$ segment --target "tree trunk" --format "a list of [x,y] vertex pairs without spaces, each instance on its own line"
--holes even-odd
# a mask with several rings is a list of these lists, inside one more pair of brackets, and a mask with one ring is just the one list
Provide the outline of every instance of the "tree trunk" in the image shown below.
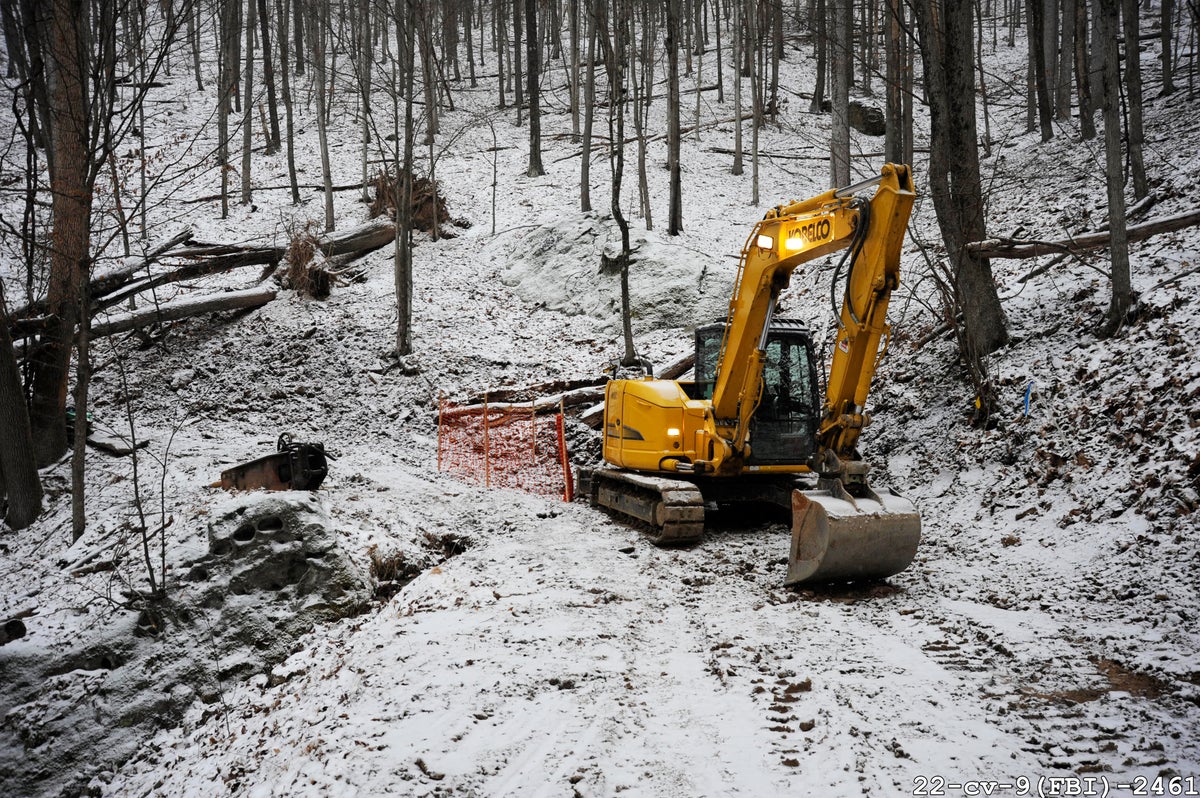
[[333,202],[333,189],[327,130],[327,111],[326,50],[328,35],[328,27],[325,15],[329,7],[313,2],[312,7],[312,60],[314,68],[314,90],[316,94],[317,116],[317,126],[324,194],[324,212],[325,232],[335,230],[335,220]]
[[849,22],[848,18],[852,11],[851,0],[830,0],[831,10],[829,21],[834,34],[831,44],[831,61],[832,87],[831,99],[832,119],[830,146],[830,187],[848,186],[850,181],[849,87],[849,75],[845,61],[852,57],[851,44],[847,36]]
[[605,1],[603,0],[588,0],[588,30],[587,75],[584,91],[584,119],[580,176],[580,198],[581,212],[589,214],[592,210],[590,199],[590,167],[595,105],[595,80],[597,48],[597,18],[592,3]]
[[[967,244],[968,250],[984,257],[995,258],[1032,258],[1050,254],[1079,253],[1092,249],[1111,246],[1112,238],[1110,231],[1074,235],[1070,238],[1051,241],[1036,241],[1005,239],[994,239]],[[1172,232],[1200,225],[1200,211],[1190,211],[1171,216],[1163,217],[1135,225],[1126,227],[1125,236],[1127,242],[1140,241],[1162,233]]]
[[2,287],[0,287],[0,350],[0,498],[7,497],[7,511],[4,520],[11,529],[23,529],[33,522],[42,511],[42,489],[37,468],[29,417],[13,346],[8,330],[9,324]]
[[92,190],[88,178],[90,158],[87,84],[88,66],[83,59],[87,50],[83,43],[85,20],[80,18],[72,0],[53,0],[48,51],[51,126],[49,140],[53,151],[51,185],[50,279],[47,304],[52,320],[43,337],[43,345],[33,358],[33,387],[30,419],[36,460],[42,466],[55,462],[66,450],[65,416],[70,357],[82,287],[90,271],[90,223],[92,207]]
[[743,174],[742,108],[742,75],[740,66],[741,52],[744,46],[744,39],[742,31],[742,0],[729,0],[733,7],[733,40],[732,55],[734,67],[734,104],[735,108],[734,121],[735,142],[734,147],[734,158],[732,168],[732,175],[739,176]]
[[816,76],[812,100],[810,106],[810,113],[819,114],[824,112],[824,100],[826,77],[828,70],[828,16],[826,4],[827,0],[815,0],[814,36],[816,45]]
[[525,8],[527,39],[526,53],[528,61],[527,82],[529,98],[529,162],[527,173],[528,177],[537,177],[546,174],[542,163],[540,117],[540,92],[539,81],[541,69],[541,42],[538,36],[537,13],[537,0],[524,0]]
[[512,0],[513,14],[513,54],[511,62],[514,81],[514,103],[517,114],[516,122],[518,126],[522,123],[522,107],[524,102],[523,93],[521,68],[522,58],[522,37],[523,39],[521,0]]
[[[616,260],[620,275],[621,310],[624,351],[621,361],[623,366],[634,366],[638,361],[632,334],[628,273],[632,252],[628,224],[621,207],[621,194],[624,166],[624,123],[626,94],[624,73],[629,19],[632,9],[627,0],[612,0],[611,29],[609,29],[607,12],[596,20],[600,35],[599,42],[603,45],[609,88],[609,156],[611,183],[610,210],[621,234],[621,251]],[[602,9],[606,0],[598,0],[597,6]]]
[[746,29],[747,41],[753,55],[748,59],[751,69],[749,74],[752,91],[752,131],[751,160],[752,165],[751,196],[751,206],[759,206],[760,175],[759,170],[760,163],[759,152],[760,131],[763,123],[763,90],[762,79],[763,75],[761,59],[762,49],[759,39],[757,24],[758,20],[754,0],[746,0]]
[[[95,338],[105,337],[152,324],[178,320],[208,313],[257,307],[273,300],[276,296],[276,290],[269,288],[251,288],[245,290],[220,293],[214,295],[185,299],[116,316],[91,328],[90,335]],[[76,418],[77,436],[83,429],[82,418]]]
[[[433,39],[431,14],[434,10],[426,3],[419,3],[415,9],[417,15],[419,42],[423,75],[423,84],[425,99],[426,133],[423,144],[432,145],[436,136],[440,131],[440,124],[438,103],[436,56]],[[514,0],[514,9],[518,1]]]
[[571,56],[570,63],[569,90],[569,102],[573,137],[575,141],[579,141],[580,133],[581,67],[580,62],[580,12],[579,5],[582,0],[569,0],[568,20],[569,28],[569,44]]
[[241,187],[241,204],[246,205],[251,203],[251,158],[253,119],[253,97],[255,6],[254,0],[244,0],[246,5],[245,38],[244,96],[243,101],[243,137]]
[[988,260],[973,256],[963,248],[966,243],[985,239],[986,231],[977,144],[973,82],[973,4],[950,0],[922,0],[913,6],[918,21],[931,119],[929,188],[948,255],[954,267],[955,298],[963,313],[965,329],[963,358],[980,365],[984,356],[1004,346],[1008,339],[1003,313]]
[[[302,76],[305,72],[305,61],[304,30],[305,24],[310,16],[306,3],[316,2],[316,0],[295,0],[296,3],[293,16],[293,32],[295,55],[295,74]],[[288,68],[285,63],[284,68]]]
[[365,204],[372,202],[368,186],[370,181],[369,162],[372,123],[371,100],[372,69],[374,61],[370,23],[370,0],[359,0],[357,25],[354,33],[357,40],[356,55],[357,64],[355,70],[358,80],[359,95],[361,103],[361,162],[362,188],[361,201]]
[[1082,141],[1095,139],[1096,133],[1093,116],[1094,106],[1090,85],[1090,61],[1088,53],[1088,0],[1075,0],[1073,23],[1075,27],[1074,42],[1074,56],[1081,136]]
[[[267,90],[267,103],[270,122],[270,137],[265,152],[269,155],[279,151],[281,143],[281,132],[276,97],[275,77],[270,39],[269,14],[266,0],[257,0],[260,26],[260,40],[263,56],[264,79]],[[286,61],[280,61],[285,65],[284,72],[286,72]]]
[[1074,52],[1075,6],[1077,2],[1086,2],[1086,0],[1062,0],[1060,20],[1060,51],[1055,88],[1055,118],[1063,122],[1069,120],[1071,115],[1071,77],[1074,61],[1072,56]]
[[1122,0],[1122,17],[1125,46],[1127,127],[1128,156],[1135,198],[1140,199],[1148,195],[1149,190],[1143,155],[1144,138],[1141,65],[1138,8],[1138,0]]
[[1045,37],[1044,24],[1044,7],[1043,0],[1027,0],[1027,14],[1029,21],[1030,51],[1032,58],[1033,85],[1042,142],[1049,141],[1053,136],[1049,88],[1045,78],[1047,71],[1045,49],[1042,45]]
[[1166,95],[1174,93],[1172,50],[1173,52],[1174,10],[1174,0],[1161,0],[1160,13],[1161,70],[1163,86],[1161,94]]
[[1120,329],[1132,304],[1132,296],[1125,211],[1121,142],[1119,54],[1117,40],[1118,0],[1097,0],[1098,35],[1103,47],[1103,79],[1102,112],[1104,121],[1105,157],[1112,282],[1112,296],[1100,333],[1111,336]]
[[191,49],[194,73],[198,90],[204,92],[204,84],[202,75],[200,51],[200,33],[197,19],[201,13],[200,3],[194,3],[187,10],[187,36]]
[[657,32],[651,14],[651,4],[642,3],[641,7],[642,15],[640,24],[641,32],[640,59],[635,59],[633,54],[637,47],[630,46],[630,81],[633,93],[633,118],[637,143],[637,169],[640,212],[644,219],[647,230],[653,230],[653,212],[648,177],[646,120],[652,107],[653,87],[654,42]]
[[220,38],[218,75],[217,108],[218,143],[217,150],[218,167],[220,171],[221,219],[228,218],[229,164],[230,143],[229,116],[233,96],[237,91],[235,70],[233,64],[233,54],[234,48],[230,41],[237,36],[237,7],[236,0],[221,0]]
[[885,32],[886,90],[885,161],[904,164],[902,124],[903,118],[901,60],[904,46],[900,15],[902,11],[902,0],[887,0],[887,20]]
[[[281,73],[280,71],[282,96],[285,112],[286,136],[286,150],[292,205],[300,204],[300,197],[295,159],[294,112],[289,80],[287,31],[290,0],[286,6],[284,0],[275,0],[276,12],[278,20]],[[302,9],[296,8],[295,13],[300,14]]]
[[[680,0],[667,0],[667,28],[666,33],[668,94],[667,113],[667,156],[669,176],[669,197],[668,236],[678,236],[683,231],[680,162],[680,93],[679,58],[681,14]],[[652,86],[647,86],[647,91],[652,90]]]
[[506,84],[505,61],[505,50],[507,46],[505,26],[505,16],[503,12],[504,0],[495,0],[492,4],[492,10],[494,33],[494,43],[497,55],[498,85],[499,98],[498,107],[502,110],[506,108]]
[[415,0],[397,0],[398,21],[396,37],[401,38],[401,27],[404,36],[397,46],[403,56],[403,71],[402,82],[405,99],[404,146],[403,163],[400,167],[400,193],[397,215],[398,236],[395,251],[394,270],[398,315],[396,338],[396,352],[398,357],[404,357],[412,353],[412,333],[411,329],[413,286],[412,263],[412,178],[415,125],[414,119],[415,59],[416,43],[415,39],[416,13],[414,7]]

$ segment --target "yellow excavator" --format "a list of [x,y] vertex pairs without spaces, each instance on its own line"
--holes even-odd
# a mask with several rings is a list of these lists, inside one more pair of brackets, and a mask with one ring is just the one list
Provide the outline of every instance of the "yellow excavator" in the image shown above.
[[[751,232],[743,249],[726,322],[698,327],[693,382],[644,378],[611,380],[606,387],[603,429],[603,464],[590,475],[592,502],[645,522],[656,545],[688,544],[703,534],[706,508],[749,502],[775,504],[792,512],[792,540],[785,584],[886,578],[905,569],[914,557],[920,536],[920,516],[910,501],[888,490],[868,486],[868,467],[855,448],[860,432],[870,421],[865,408],[870,383],[891,334],[885,316],[890,294],[898,286],[900,250],[915,195],[909,166],[885,164],[877,178],[768,211]],[[837,311],[837,291],[844,278],[837,334],[823,402],[819,400],[813,338],[802,323],[774,318],[778,300],[797,266],[842,249],[844,253],[834,272],[831,294]],[[877,190],[869,199],[858,194],[872,187]]]

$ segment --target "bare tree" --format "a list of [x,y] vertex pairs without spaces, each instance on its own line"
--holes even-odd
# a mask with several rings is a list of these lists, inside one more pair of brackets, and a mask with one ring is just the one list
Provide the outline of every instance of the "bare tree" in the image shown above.
[[919,28],[931,122],[929,184],[942,237],[953,268],[953,295],[957,306],[951,312],[962,312],[964,327],[960,342],[963,358],[971,370],[981,402],[988,407],[993,398],[983,358],[1007,343],[1006,324],[988,259],[975,257],[963,248],[966,243],[986,238],[986,230],[977,143],[974,90],[973,25],[973,4],[947,0],[921,0],[912,5]]
[[1117,28],[1119,12],[1118,0],[1097,0],[1097,15],[1098,37],[1103,49],[1103,91],[1101,99],[1104,128],[1106,178],[1110,232],[1110,247],[1112,290],[1111,301],[1101,330],[1102,334],[1113,335],[1120,329],[1132,304],[1132,296],[1125,210],[1121,141],[1119,53],[1117,39]]
[[[654,43],[658,34],[657,21],[653,13],[653,6],[649,3],[640,3],[641,15],[640,25],[641,33],[640,46],[630,46],[630,83],[633,94],[633,118],[637,148],[637,162],[639,209],[647,230],[653,230],[653,210],[649,185],[648,164],[647,120],[652,106],[653,96],[655,51]],[[636,42],[636,36],[631,32],[631,36]]]
[[581,211],[585,213],[591,212],[590,189],[590,169],[595,103],[596,56],[598,33],[598,12],[596,6],[605,0],[586,0],[588,5],[587,24],[588,51],[587,56],[587,74],[584,90],[584,120],[580,176],[580,197]]
[[733,45],[731,54],[734,70],[734,130],[735,134],[734,157],[732,168],[732,174],[736,176],[743,174],[742,107],[742,88],[741,57],[745,41],[742,31],[742,5],[741,0],[729,0],[733,8]]
[[902,123],[903,115],[903,80],[901,72],[902,55],[904,51],[903,31],[901,17],[903,7],[901,0],[887,0],[886,23],[885,27],[886,99],[885,160],[895,163],[904,163]]
[[221,187],[221,218],[228,218],[228,201],[230,164],[229,160],[230,146],[229,117],[233,99],[237,92],[236,47],[240,19],[236,0],[220,0],[217,109],[218,135],[217,158]]
[[[620,365],[631,367],[639,363],[632,334],[628,276],[632,253],[628,223],[621,209],[621,192],[624,167],[624,124],[626,95],[624,74],[629,22],[632,12],[629,0],[596,0],[598,40],[604,52],[604,60],[609,87],[609,158],[611,182],[611,196],[610,209],[621,234],[621,252],[613,259],[604,258],[603,267],[616,269],[620,276],[621,308],[624,350]],[[611,14],[605,5],[611,1]]]
[[310,37],[312,49],[312,62],[314,69],[314,90],[316,95],[318,140],[320,152],[322,179],[324,190],[324,219],[326,232],[336,229],[333,202],[333,189],[327,130],[328,120],[328,112],[326,62],[329,30],[328,5],[314,0],[308,0],[310,17]]
[[[70,358],[83,287],[90,272],[90,230],[97,147],[96,126],[106,123],[89,115],[87,76],[92,72],[87,62],[89,25],[70,0],[53,0],[48,10],[46,57],[49,90],[51,211],[51,270],[47,307],[51,315],[42,346],[33,355],[33,387],[30,419],[35,453],[39,465],[51,464],[66,451],[65,408]],[[107,71],[115,72],[115,47],[108,48]],[[108,44],[115,38],[115,26],[105,39]],[[116,95],[112,87],[109,102]]]
[[817,114],[824,112],[825,88],[826,76],[828,69],[828,25],[827,0],[815,0],[813,12],[810,16],[810,26],[813,33],[816,52],[816,76],[812,100],[810,106],[810,113]]
[[0,283],[0,499],[7,499],[7,505],[4,520],[12,529],[21,529],[32,523],[41,512],[43,493],[35,459],[28,413],[19,371],[9,331],[9,318],[3,295],[3,287]]
[[852,8],[851,0],[830,0],[831,6],[830,24],[834,34],[830,43],[831,55],[832,88],[831,99],[832,121],[830,148],[830,174],[832,187],[850,185],[850,168],[849,99],[850,77],[847,61],[853,57],[849,35],[850,31]]
[[679,42],[681,19],[680,0],[667,0],[666,8],[667,14],[666,34],[668,95],[667,112],[667,155],[669,175],[669,198],[668,235],[677,236],[683,231],[680,162],[680,111]]
[[[276,97],[276,87],[270,35],[269,16],[267,0],[257,0],[261,44],[263,59],[264,80],[267,92],[267,106],[270,123],[270,134],[266,149],[266,154],[272,154],[278,151],[281,145],[281,132]],[[284,69],[286,73],[286,60],[283,60]]]
[[1173,77],[1173,62],[1172,64],[1174,17],[1174,0],[1161,0],[1160,7],[1161,72],[1163,85],[1162,92],[1164,96],[1173,93],[1175,89]]
[[539,80],[541,69],[541,42],[538,35],[537,12],[537,0],[524,0],[527,36],[527,45],[526,50],[528,62],[527,74],[529,101],[529,164],[527,172],[528,177],[536,177],[546,174],[542,163],[540,113],[540,93]]
[[1148,195],[1149,189],[1144,163],[1143,93],[1141,71],[1139,13],[1137,0],[1122,0],[1122,15],[1125,49],[1125,72],[1128,156],[1135,198],[1140,199]]
[[[405,109],[403,139],[404,145],[403,162],[398,164],[396,207],[397,211],[397,234],[394,251],[394,275],[398,314],[396,337],[396,355],[402,358],[412,353],[412,334],[411,327],[413,286],[412,263],[412,176],[414,149],[413,143],[415,131],[414,113],[416,26],[415,0],[396,0],[396,29],[398,57],[402,73],[397,90],[403,90]],[[400,133],[397,129],[396,142],[399,149]],[[397,106],[394,105],[395,118],[399,116]]]
[[1026,0],[1029,23],[1030,83],[1031,94],[1029,98],[1031,106],[1036,103],[1037,117],[1040,128],[1042,141],[1049,141],[1053,136],[1049,87],[1045,78],[1048,69],[1044,44],[1045,34],[1044,13],[1045,9],[1044,0]]
[[244,0],[246,9],[245,34],[245,51],[243,115],[242,125],[243,143],[241,169],[241,204],[251,203],[251,159],[253,120],[254,58],[255,4],[252,0]]
[[1074,62],[1078,101],[1079,119],[1082,140],[1095,139],[1096,133],[1093,117],[1094,106],[1090,86],[1090,70],[1088,48],[1088,4],[1086,0],[1075,0],[1073,23],[1075,28],[1074,41]]
[[[285,110],[286,138],[286,151],[292,202],[299,205],[300,199],[295,158],[294,125],[294,112],[289,78],[288,39],[287,35],[289,11],[291,7],[291,0],[275,0],[276,13],[279,30],[278,37],[280,52],[282,98]],[[295,13],[300,14],[299,8]]]

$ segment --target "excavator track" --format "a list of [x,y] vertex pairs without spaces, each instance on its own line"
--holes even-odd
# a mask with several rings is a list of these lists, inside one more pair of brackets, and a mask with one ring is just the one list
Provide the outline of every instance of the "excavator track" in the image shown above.
[[704,527],[704,500],[697,486],[690,482],[603,467],[593,471],[591,478],[591,495],[594,503],[619,514],[640,520],[648,526],[647,537],[656,546],[686,545],[700,541]]

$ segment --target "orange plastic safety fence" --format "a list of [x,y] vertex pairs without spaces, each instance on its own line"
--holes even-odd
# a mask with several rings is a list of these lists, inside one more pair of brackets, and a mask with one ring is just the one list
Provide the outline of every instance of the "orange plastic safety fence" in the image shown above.
[[565,444],[562,413],[537,415],[533,408],[510,405],[458,407],[443,399],[439,404],[438,447],[438,468],[464,480],[488,487],[516,489],[535,494],[560,497],[566,502],[573,499],[573,482]]

